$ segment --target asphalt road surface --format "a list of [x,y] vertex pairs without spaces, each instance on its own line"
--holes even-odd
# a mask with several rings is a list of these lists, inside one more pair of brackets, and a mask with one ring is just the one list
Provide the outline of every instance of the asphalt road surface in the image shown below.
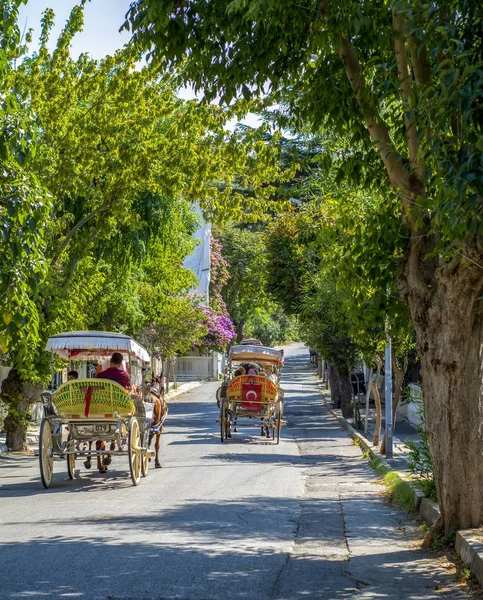
[[75,480],[68,480],[65,461],[56,461],[53,486],[45,491],[40,482],[37,458],[21,455],[0,456],[0,599],[35,598],[79,598],[83,600],[216,600],[220,599],[291,600],[310,598],[405,599],[468,598],[466,591],[455,583],[451,570],[439,557],[416,550],[413,519],[385,503],[374,475],[358,449],[322,407],[307,350],[296,344],[287,349],[283,385],[286,391],[286,422],[279,445],[260,437],[258,427],[243,428],[228,441],[221,444],[215,395],[217,383],[207,383],[172,402],[162,439],[162,469],[152,470],[137,488],[131,485],[126,457],[115,457],[107,475],[85,470],[78,460]]

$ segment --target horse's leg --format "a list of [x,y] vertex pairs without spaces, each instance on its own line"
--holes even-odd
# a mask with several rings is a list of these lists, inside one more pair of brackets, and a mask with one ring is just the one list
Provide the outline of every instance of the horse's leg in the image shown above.
[[89,451],[85,460],[84,465],[86,469],[90,469],[91,467],[91,456],[90,452],[92,448],[92,441],[90,441],[89,444]]
[[[107,454],[104,458],[104,465],[106,466],[110,465],[112,461],[112,457],[111,454]],[[110,448],[109,448],[111,452],[115,450],[115,445],[116,447],[115,441],[111,441],[110,446]]]
[[[150,451],[152,440],[154,434],[152,430],[150,430],[148,440],[148,450]],[[151,452],[149,452],[149,462],[151,462]]]
[[[100,473],[104,473],[107,471],[107,467],[104,462],[104,458],[101,454],[97,454],[97,463],[98,469]],[[105,447],[105,442],[99,440],[96,444],[96,450],[100,451],[101,450],[105,450],[106,446]]]
[[162,428],[160,430],[156,432],[155,447],[155,468],[161,468],[162,466],[159,460],[160,439],[161,438]]

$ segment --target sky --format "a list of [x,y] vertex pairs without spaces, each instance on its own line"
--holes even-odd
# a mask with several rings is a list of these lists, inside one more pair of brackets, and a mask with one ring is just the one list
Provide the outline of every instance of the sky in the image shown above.
[[[86,3],[84,11],[85,18],[84,31],[75,36],[72,47],[72,53],[75,58],[82,52],[88,52],[93,58],[101,58],[107,54],[111,54],[130,40],[130,33],[126,31],[119,33],[119,29],[124,21],[124,17],[130,5],[130,0],[92,0]],[[28,0],[27,5],[22,5],[19,11],[19,25],[22,31],[25,27],[34,29],[34,43],[38,38],[42,13],[47,8],[52,8],[56,16],[54,29],[51,35],[51,40],[56,40],[66,21],[72,8],[79,3],[75,0]]]

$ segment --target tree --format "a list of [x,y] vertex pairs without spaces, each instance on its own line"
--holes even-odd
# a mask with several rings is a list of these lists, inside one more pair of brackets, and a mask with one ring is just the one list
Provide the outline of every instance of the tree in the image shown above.
[[216,236],[220,243],[222,255],[229,265],[230,276],[222,288],[222,296],[229,314],[234,323],[238,342],[243,339],[246,326],[251,316],[258,312],[265,311],[268,305],[268,298],[266,294],[266,279],[265,274],[267,263],[262,234],[258,232],[253,232],[247,229],[229,225],[214,231]]
[[[52,52],[47,48],[54,17],[52,10],[44,12],[38,52],[26,57],[16,25],[16,2],[10,2],[3,13],[5,34],[8,40],[0,57],[7,100],[0,116],[4,134],[2,141],[6,168],[0,176],[0,214],[2,218],[0,262],[2,266],[0,343],[11,369],[3,398],[10,405],[7,445],[19,450],[25,438],[25,409],[32,395],[25,383],[45,383],[48,378],[48,357],[44,351],[46,336],[60,330],[98,328],[134,332],[152,322],[161,322],[161,312],[186,296],[191,283],[189,274],[182,268],[183,258],[192,248],[193,217],[189,213],[190,202],[195,199],[209,215],[217,212],[222,202],[225,214],[240,211],[240,202],[256,205],[257,197],[245,198],[231,190],[232,180],[241,180],[265,197],[271,193],[264,174],[275,172],[265,164],[271,151],[257,139],[227,131],[224,126],[230,114],[216,106],[201,106],[178,99],[170,73],[160,75],[138,65],[138,53],[126,48],[97,62],[84,54],[74,61],[69,50],[72,38],[82,28],[83,8],[75,6]],[[256,160],[258,151],[263,154],[264,162]]]
[[285,101],[288,115],[317,128],[323,125],[348,133],[353,143],[361,143],[370,161],[376,152],[380,163],[373,177],[385,178],[398,201],[407,238],[400,267],[399,291],[410,307],[421,362],[426,419],[444,530],[477,526],[483,522],[483,439],[480,429],[482,410],[480,386],[482,371],[480,349],[483,320],[480,297],[483,291],[482,217],[482,176],[483,166],[481,69],[483,54],[483,6],[466,0],[439,0],[430,4],[397,0],[388,3],[362,3],[352,0],[334,3],[309,0],[302,9],[297,0],[245,0],[175,3],[165,0],[140,0],[132,5],[128,18],[137,44],[150,51],[156,65],[164,58],[209,99],[218,94],[226,102],[241,94],[247,97],[269,90],[273,100]]

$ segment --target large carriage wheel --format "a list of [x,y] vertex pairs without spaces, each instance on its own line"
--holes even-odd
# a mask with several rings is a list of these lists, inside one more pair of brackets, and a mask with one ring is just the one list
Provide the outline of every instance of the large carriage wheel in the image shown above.
[[227,413],[226,400],[222,399],[221,403],[220,414],[220,422],[221,438],[221,442],[223,442],[227,437],[227,431],[226,427],[227,421]]
[[128,439],[128,449],[130,473],[133,485],[137,486],[139,484],[141,476],[142,450],[140,439],[140,434],[139,425],[136,417],[131,417],[129,426]]
[[53,444],[52,429],[49,421],[44,417],[41,424],[39,440],[39,455],[40,471],[42,483],[46,489],[50,486],[53,476]]
[[[68,475],[71,480],[75,478],[75,462],[76,458],[75,454],[66,454],[67,467]],[[66,447],[68,452],[73,452],[75,449],[75,445],[74,440],[70,439],[70,435]]]

